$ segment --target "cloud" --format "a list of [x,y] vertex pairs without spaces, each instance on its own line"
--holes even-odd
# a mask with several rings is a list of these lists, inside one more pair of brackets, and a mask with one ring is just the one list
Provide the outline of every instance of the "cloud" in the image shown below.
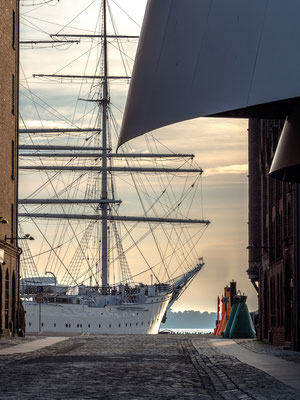
[[205,175],[208,176],[218,175],[231,174],[243,174],[247,173],[248,169],[248,164],[244,164],[240,165],[233,165],[225,166],[214,168],[209,168],[205,170]]

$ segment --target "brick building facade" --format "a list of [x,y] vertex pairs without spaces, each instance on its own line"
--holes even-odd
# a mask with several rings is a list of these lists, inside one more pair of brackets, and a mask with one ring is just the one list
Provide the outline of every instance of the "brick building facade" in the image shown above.
[[284,121],[278,120],[268,120],[250,119],[249,124],[249,262],[248,275],[258,292],[259,300],[259,317],[260,321],[259,334],[261,340],[265,340],[279,346],[289,346],[293,349],[299,350],[299,336],[298,321],[299,307],[298,302],[299,292],[297,288],[298,274],[298,240],[297,233],[298,217],[299,213],[297,207],[298,186],[270,178],[269,171]]
[[16,331],[17,321],[18,297],[18,254],[17,241],[11,238],[17,238],[17,151],[18,138],[17,140],[18,116],[18,67],[19,57],[18,42],[19,34],[18,30],[19,22],[18,0],[6,0],[0,2],[0,139],[1,147],[0,170],[0,335],[8,334]]

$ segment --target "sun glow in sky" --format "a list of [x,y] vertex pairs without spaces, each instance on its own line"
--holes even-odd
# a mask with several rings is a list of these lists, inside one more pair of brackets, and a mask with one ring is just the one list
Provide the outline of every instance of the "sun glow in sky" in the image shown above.
[[[248,258],[247,251],[247,120],[201,118],[166,127],[155,132],[155,137],[176,152],[185,153],[194,153],[199,164],[204,170],[203,179],[203,201],[204,217],[210,220],[211,224],[199,244],[199,256],[203,256],[206,265],[177,303],[172,308],[176,310],[193,309],[203,311],[216,311],[217,296],[222,294],[223,289],[232,279],[236,280],[238,289],[247,294],[249,309],[257,309],[257,296],[246,274]],[[79,56],[90,43],[84,42],[55,48],[47,46],[26,45],[21,48],[21,115],[27,127],[38,127],[42,118],[44,127],[62,126],[64,122],[58,120],[48,112],[37,115],[37,109],[32,106],[32,93],[29,88],[41,98],[47,98],[47,103],[57,108],[62,115],[72,115],[74,106],[73,89],[66,85],[51,82],[45,83],[31,77],[35,73],[77,73],[82,73],[82,64]],[[40,0],[21,1],[21,40],[49,40],[49,34],[72,32],[84,29],[86,33],[93,32],[94,27],[88,22],[93,19],[98,6],[100,0],[54,0],[47,3]],[[117,24],[119,34],[138,35],[140,28],[146,3],[146,0],[108,0]],[[123,110],[128,86],[115,85],[112,100],[116,108],[118,121],[121,121],[122,113],[117,110]],[[110,70],[113,75],[123,71],[115,51],[112,47]],[[137,43],[130,43],[124,46],[129,55],[129,67],[132,68]],[[138,138],[130,142],[133,148],[143,151],[143,138]],[[22,198],[28,184],[21,180],[20,196]],[[199,203],[199,215],[203,212]],[[80,118],[80,108],[76,117]]]

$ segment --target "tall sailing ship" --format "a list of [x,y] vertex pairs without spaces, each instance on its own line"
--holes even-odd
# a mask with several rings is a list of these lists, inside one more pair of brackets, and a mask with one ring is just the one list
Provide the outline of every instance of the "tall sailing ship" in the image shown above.
[[[21,193],[19,202],[20,244],[22,248],[20,288],[26,313],[26,332],[113,334],[156,334],[167,311],[192,281],[204,265],[197,253],[198,243],[210,221],[201,218],[200,193],[202,169],[197,165],[193,154],[176,154],[151,135],[146,136],[137,150],[126,143],[118,152],[114,151],[118,137],[120,111],[117,100],[113,100],[113,87],[115,83],[128,82],[130,77],[126,45],[138,40],[138,35],[119,34],[113,16],[113,5],[128,15],[115,0],[98,0],[95,7],[96,28],[90,32],[91,20],[83,34],[70,25],[82,15],[81,11],[55,34],[44,40],[21,40],[21,46],[38,48],[83,45],[87,47],[82,56],[78,56],[54,74],[34,74],[34,79],[55,87],[55,101],[62,95],[69,99],[69,89],[61,90],[62,86],[69,82],[80,84],[73,114],[68,110],[69,104],[60,104],[60,112],[45,102],[31,87],[33,83],[27,76],[21,88],[24,97],[31,102],[41,121],[32,127],[25,115],[29,107],[21,104],[19,158]],[[119,51],[121,62],[109,64],[110,47]],[[78,74],[75,61],[85,56],[84,74]],[[83,11],[87,11],[95,2],[86,2]],[[125,68],[125,74],[115,73],[113,69],[120,71],[119,65]],[[28,241],[32,236],[24,233],[30,230],[35,241]],[[77,73],[61,73],[69,68]],[[24,21],[29,21],[28,12],[24,14]],[[51,122],[44,116],[51,113]],[[118,118],[112,113],[117,110]],[[40,20],[34,15],[34,22]],[[196,202],[196,211],[192,206]]]

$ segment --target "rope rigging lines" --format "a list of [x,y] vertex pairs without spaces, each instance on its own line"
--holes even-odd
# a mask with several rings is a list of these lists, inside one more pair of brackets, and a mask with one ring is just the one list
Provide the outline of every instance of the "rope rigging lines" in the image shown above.
[[[142,276],[147,282],[152,274],[157,283],[172,280],[174,274],[184,274],[198,263],[198,244],[207,226],[190,227],[182,223],[165,225],[154,218],[185,220],[198,219],[199,208],[203,212],[200,206],[196,212],[192,205],[201,202],[201,176],[196,160],[191,157],[180,157],[150,133],[132,145],[125,144],[117,154],[110,152],[116,147],[125,93],[122,87],[112,87],[106,98],[101,85],[105,79],[95,77],[104,76],[104,45],[103,30],[99,29],[103,20],[103,11],[96,0],[86,2],[82,10],[69,17],[65,25],[60,20],[45,24],[44,14],[36,7],[32,13],[23,13],[23,30],[52,37],[49,26],[55,26],[57,36],[68,35],[67,31],[79,32],[74,22],[82,22],[85,13],[94,13],[96,17],[94,30],[88,23],[80,32],[88,32],[91,37],[78,38],[78,46],[72,48],[70,57],[64,52],[62,66],[54,56],[49,68],[55,71],[49,79],[62,79],[54,76],[63,73],[92,78],[79,78],[74,90],[64,83],[56,86],[48,81],[39,81],[27,78],[38,71],[31,71],[25,56],[20,68],[25,81],[21,83],[21,120],[23,129],[34,127],[57,128],[59,132],[44,131],[20,135],[21,144],[56,148],[48,158],[41,150],[32,148],[27,155],[20,150],[20,166],[45,168],[34,173],[21,172],[22,199],[52,199],[52,202],[20,204],[20,209],[26,213],[87,216],[102,216],[102,211],[106,206],[108,223],[107,233],[109,270],[111,284],[122,282],[132,285],[135,278]],[[19,221],[25,226],[31,226],[39,240],[37,263],[40,275],[44,269],[51,270],[63,284],[69,286],[86,283],[99,286],[102,272],[101,262],[102,252],[101,245],[103,239],[99,221],[85,220],[40,220],[22,217]],[[107,42],[113,61],[108,65],[112,76],[130,76],[135,49],[131,48],[135,39],[127,39],[119,33],[113,12],[116,8],[129,17],[116,0],[109,0],[107,4],[110,37]],[[102,126],[103,107],[107,107],[107,149],[91,154],[89,148],[101,148],[102,136],[101,130],[86,132],[62,132],[59,128],[95,129]],[[101,180],[104,174],[100,168],[105,150],[107,159],[107,196],[102,197]],[[124,215],[139,215],[144,222],[113,221],[109,217]],[[34,264],[23,261],[26,274],[36,273]],[[56,1],[31,0],[33,6],[43,6]],[[172,172],[162,175],[154,170],[173,167]],[[150,168],[151,173],[143,175],[136,168]],[[112,168],[129,168],[119,176]],[[145,157],[154,153],[163,153],[163,157]],[[94,166],[96,170],[84,171],[79,168]],[[50,171],[46,167],[54,169],[68,167],[68,170]],[[60,153],[62,147],[68,148],[69,153]],[[22,260],[30,260],[28,250]],[[44,61],[41,66],[45,71],[48,65]],[[186,169],[186,173],[180,175],[179,169]],[[60,10],[63,5],[61,1],[56,9]],[[124,155],[140,154],[135,158]],[[123,203],[114,204],[119,197]],[[151,217],[156,222],[144,220]],[[116,50],[119,56],[116,62]]]

